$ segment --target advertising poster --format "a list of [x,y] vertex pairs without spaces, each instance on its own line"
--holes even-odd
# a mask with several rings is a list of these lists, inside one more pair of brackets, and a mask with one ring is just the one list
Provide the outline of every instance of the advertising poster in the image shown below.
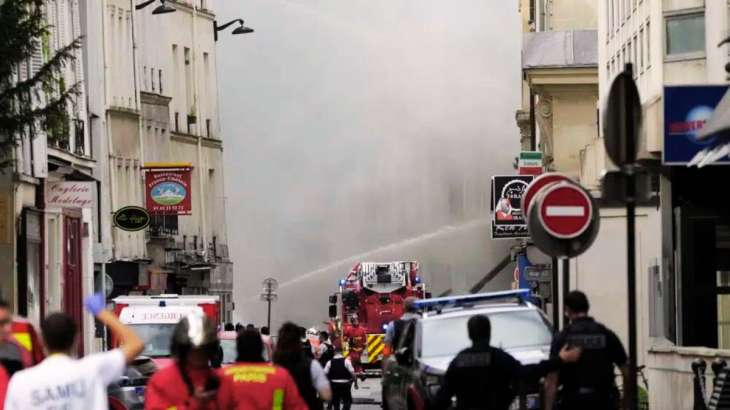
[[510,176],[496,176],[492,177],[492,233],[492,238],[497,239],[526,238],[530,236],[529,235],[524,214],[521,208],[521,198],[528,186],[535,177],[531,175],[514,175]]
[[191,200],[191,169],[148,169],[145,176],[146,182],[145,186],[147,211],[153,215],[188,215],[192,213]]
[[[705,124],[712,116],[716,107],[728,89],[727,85],[702,85],[700,86],[667,86],[664,90],[664,139],[663,162],[668,165],[686,165],[694,158],[697,153],[713,144],[713,138],[700,141],[696,138],[699,132]],[[730,164],[730,158],[726,157],[715,162],[721,164]]]

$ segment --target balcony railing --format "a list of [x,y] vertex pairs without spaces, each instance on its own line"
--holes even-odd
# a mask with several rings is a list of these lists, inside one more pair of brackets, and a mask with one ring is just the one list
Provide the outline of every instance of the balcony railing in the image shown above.
[[179,233],[178,224],[178,215],[152,215],[149,227],[150,236],[157,237],[175,236]]

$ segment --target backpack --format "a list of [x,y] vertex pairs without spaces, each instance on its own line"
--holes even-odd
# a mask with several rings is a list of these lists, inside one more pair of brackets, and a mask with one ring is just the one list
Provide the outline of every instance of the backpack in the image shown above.
[[325,367],[328,362],[334,358],[334,348],[331,343],[325,342],[326,349],[319,359],[320,364],[324,367]]

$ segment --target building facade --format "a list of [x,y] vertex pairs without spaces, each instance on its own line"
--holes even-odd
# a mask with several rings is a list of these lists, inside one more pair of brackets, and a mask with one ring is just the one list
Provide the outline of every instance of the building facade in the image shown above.
[[[214,33],[215,16],[211,1],[169,1],[165,4],[176,11],[162,14],[152,12],[161,4],[140,2],[140,10],[123,0],[106,0],[101,2],[87,1],[89,26],[96,33],[92,52],[97,69],[89,80],[98,86],[94,112],[99,112],[98,134],[104,157],[99,159],[98,178],[104,188],[102,195],[102,214],[106,216],[96,254],[97,271],[109,275],[114,285],[111,296],[132,293],[148,293],[216,294],[221,295],[223,318],[231,318],[232,266],[228,257],[225,223],[223,179],[223,145],[218,121],[216,56]],[[153,170],[179,167],[191,169],[191,211],[184,215],[151,215],[150,227],[140,232],[125,231],[111,223],[111,214],[126,206],[146,207],[145,174]]]
[[[534,133],[537,147],[544,152],[549,170],[564,172],[583,183],[599,201],[601,207],[600,234],[590,250],[571,261],[571,288],[583,289],[591,298],[593,315],[616,331],[626,344],[627,334],[625,210],[601,194],[601,176],[614,168],[603,147],[602,114],[613,79],[631,62],[633,76],[639,88],[643,117],[639,153],[643,165],[652,175],[645,202],[637,209],[637,293],[639,365],[648,366],[650,408],[692,408],[694,400],[690,363],[698,357],[709,361],[717,357],[727,358],[730,346],[729,307],[730,235],[730,202],[726,190],[718,188],[728,175],[726,166],[689,167],[688,163],[698,148],[693,136],[709,117],[728,84],[725,68],[730,56],[730,46],[717,46],[730,31],[730,3],[722,1],[680,0],[610,0],[598,2],[571,2],[571,8],[560,8],[562,3],[548,0],[524,0],[520,3],[525,34],[523,47],[524,103],[516,118],[523,135],[523,149],[530,148],[530,138]],[[595,30],[595,58],[590,81],[588,67],[574,67],[581,55],[576,40],[581,30]],[[576,79],[585,80],[578,89]]]

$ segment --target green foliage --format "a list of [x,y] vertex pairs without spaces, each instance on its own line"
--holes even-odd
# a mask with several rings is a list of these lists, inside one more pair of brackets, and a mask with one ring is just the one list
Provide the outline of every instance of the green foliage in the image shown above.
[[[68,108],[71,98],[78,93],[79,85],[66,86],[62,78],[62,71],[66,65],[75,58],[74,53],[81,45],[79,38],[52,54],[50,47],[50,31],[44,15],[45,4],[48,0],[5,0],[0,6],[0,168],[4,168],[12,161],[12,149],[22,135],[34,136],[40,131],[45,131],[51,141],[55,138],[68,138],[70,123]],[[26,79],[21,81],[17,75],[21,66],[28,62],[34,54],[43,56],[43,64]]]

